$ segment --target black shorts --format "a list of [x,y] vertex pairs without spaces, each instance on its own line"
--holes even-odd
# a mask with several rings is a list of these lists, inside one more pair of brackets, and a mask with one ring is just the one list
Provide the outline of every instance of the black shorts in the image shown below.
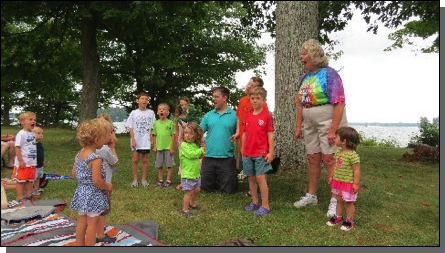
[[149,154],[150,153],[150,149],[140,149],[136,150],[139,154]]

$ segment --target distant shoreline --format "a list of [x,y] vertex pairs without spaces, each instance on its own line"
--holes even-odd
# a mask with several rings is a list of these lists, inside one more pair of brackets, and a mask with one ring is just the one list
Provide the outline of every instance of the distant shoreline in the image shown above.
[[378,126],[395,127],[417,127],[419,126],[418,123],[380,123],[376,122],[368,123],[350,122],[348,124],[352,126]]

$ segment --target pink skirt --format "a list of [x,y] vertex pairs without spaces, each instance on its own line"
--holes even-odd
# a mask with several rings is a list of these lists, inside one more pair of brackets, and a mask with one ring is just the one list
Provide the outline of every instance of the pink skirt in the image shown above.
[[342,191],[351,192],[353,192],[353,183],[344,182],[338,181],[334,179],[332,179],[330,183],[331,188],[334,189]]

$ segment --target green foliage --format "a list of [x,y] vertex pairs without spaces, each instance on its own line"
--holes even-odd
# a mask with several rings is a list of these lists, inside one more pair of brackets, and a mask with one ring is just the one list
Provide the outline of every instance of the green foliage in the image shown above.
[[433,120],[433,123],[430,123],[426,117],[421,117],[419,122],[420,134],[414,137],[413,141],[417,142],[433,147],[439,147],[440,143],[440,137],[438,119],[437,117],[437,120]]
[[[80,25],[83,19],[95,17],[98,50],[100,61],[100,82],[99,107],[106,108],[113,104],[126,107],[128,111],[135,108],[135,92],[148,91],[151,98],[150,107],[155,109],[161,101],[174,106],[178,96],[188,96],[195,105],[200,105],[204,111],[211,106],[209,92],[214,86],[226,86],[234,92],[240,92],[236,87],[235,76],[236,72],[255,68],[264,63],[266,47],[257,46],[255,39],[261,36],[253,27],[242,25],[241,20],[247,13],[240,2],[158,1],[154,2],[130,1],[53,2],[43,1],[29,5],[19,1],[2,2],[2,109],[8,110],[15,106],[27,106],[31,110],[42,113],[38,118],[45,119],[45,124],[56,124],[65,118],[71,120],[77,117],[79,102],[79,86],[83,77],[87,77],[91,69],[82,70],[82,59],[80,43]],[[37,99],[35,105],[30,105],[19,97],[26,96]]]
[[374,137],[367,138],[365,137],[363,132],[360,132],[360,136],[359,134],[360,140],[360,146],[371,147],[397,147],[396,143],[392,140],[387,140],[379,141]]

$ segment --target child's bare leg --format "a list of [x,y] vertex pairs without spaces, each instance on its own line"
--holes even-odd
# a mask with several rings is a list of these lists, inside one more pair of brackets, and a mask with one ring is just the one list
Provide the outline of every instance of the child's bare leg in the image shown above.
[[105,216],[101,216],[103,215],[99,216],[99,219],[97,223],[97,227],[96,236],[97,238],[101,238],[105,237],[104,231],[105,221]]
[[92,217],[88,217],[87,215],[87,226],[85,240],[85,245],[88,246],[94,246],[96,242],[96,234],[99,218],[101,216]]
[[24,195],[22,194],[24,194],[24,190],[25,184],[24,182],[17,182],[16,185],[16,200],[20,200],[23,199]]
[[249,188],[252,198],[252,202],[256,204],[258,204],[258,199],[257,184],[256,177],[254,176],[250,176],[248,177],[249,181]]
[[142,179],[143,181],[147,181],[147,177],[148,161],[148,154],[143,154],[142,157]]
[[[266,175],[264,174],[265,175],[255,176],[255,177],[258,184],[260,188],[262,202],[262,206],[267,209],[270,209],[269,205],[268,194],[268,188],[266,180]],[[254,195],[251,192],[252,196]]]
[[77,246],[85,246],[85,237],[87,225],[87,220],[86,215],[79,216],[78,223],[76,229],[76,239],[74,243]]
[[171,183],[172,172],[173,174],[173,168],[171,167],[170,166],[167,170],[167,177],[166,181],[170,181]]
[[347,218],[349,218],[353,219],[355,214],[355,209],[354,202],[345,202],[346,208],[346,209]]
[[200,187],[196,187],[193,191],[193,194],[190,201],[190,205],[195,206],[200,192],[201,190],[201,188]]
[[24,188],[24,193],[25,197],[31,197],[32,189],[33,189],[33,185],[34,181],[27,181],[26,183],[25,181]]
[[40,180],[39,179],[35,179],[37,180],[34,180],[33,186],[33,190],[35,190],[39,189],[40,184]]
[[345,203],[343,199],[340,195],[334,195],[337,201],[336,214],[337,217],[341,217],[342,216],[345,204]]
[[159,167],[158,170],[158,182],[161,181],[163,181],[163,167]]
[[194,194],[194,191],[192,190],[188,190],[184,196],[183,203],[183,210],[184,212],[188,212],[189,210],[189,205],[192,198]]
[[137,181],[138,179],[138,169],[139,153],[137,151],[133,151],[132,154],[132,167],[133,181]]

